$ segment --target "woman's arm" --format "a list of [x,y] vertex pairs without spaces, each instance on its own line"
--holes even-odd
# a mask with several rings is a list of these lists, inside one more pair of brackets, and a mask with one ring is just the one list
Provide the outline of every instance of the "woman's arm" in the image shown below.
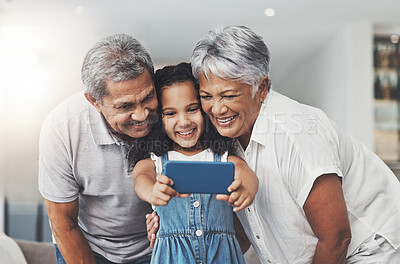
[[178,193],[172,188],[173,182],[171,179],[164,175],[157,175],[155,165],[153,161],[149,158],[140,161],[136,164],[133,170],[134,187],[136,192],[141,199],[150,203],[156,206],[163,206],[168,204],[168,203],[173,197],[178,196]]
[[234,226],[236,235],[236,237],[243,253],[244,254],[250,247],[250,243],[246,234],[236,214],[237,213],[233,213]]
[[308,197],[303,207],[308,221],[312,229],[318,240],[312,264],[340,264],[345,263],[347,249],[351,239],[351,233],[347,209],[344,197],[340,178],[335,174],[325,174],[316,179]]
[[258,179],[255,174],[248,166],[246,162],[242,159],[236,156],[230,155],[227,160],[235,164],[235,179],[233,183],[228,187],[228,191],[232,193],[228,196],[229,195],[217,195],[217,200],[223,200],[228,201],[229,204],[235,206],[234,211],[236,212],[241,210],[245,208],[250,205],[253,201],[258,189]]

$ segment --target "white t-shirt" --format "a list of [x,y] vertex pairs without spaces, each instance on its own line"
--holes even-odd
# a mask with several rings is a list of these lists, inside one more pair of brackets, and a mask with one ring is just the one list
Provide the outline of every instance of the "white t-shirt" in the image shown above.
[[59,203],[66,203],[79,199],[79,206],[78,223],[93,251],[97,252],[112,262],[120,262],[132,261],[150,255],[151,251],[147,237],[145,215],[152,212],[151,206],[140,199],[134,191],[132,169],[126,158],[125,159],[129,146],[111,134],[103,118],[85,98],[82,91],[63,101],[48,115],[42,127],[39,145],[39,191],[45,199]]
[[253,204],[237,214],[255,250],[263,263],[311,263],[317,242],[317,238],[312,231],[304,213],[303,206],[316,178],[324,174],[334,173],[342,178],[343,191],[347,206],[352,234],[352,238],[347,255],[351,255],[358,245],[376,233],[382,235],[397,249],[400,244],[400,183],[388,167],[372,152],[346,134],[341,133],[322,111],[316,108],[301,104],[274,91],[270,91],[260,110],[260,114],[256,120],[250,142],[246,150],[240,149],[240,154],[259,178],[259,188]]
[[[214,161],[214,154],[210,149],[206,149],[201,152],[196,154],[192,156],[188,156],[176,151],[168,151],[168,159],[170,160],[191,161]],[[162,165],[162,157],[157,156],[152,153],[151,158],[155,163],[156,168],[156,172],[157,174],[161,174],[163,170]],[[221,157],[221,162],[227,162],[228,152],[225,152]]]

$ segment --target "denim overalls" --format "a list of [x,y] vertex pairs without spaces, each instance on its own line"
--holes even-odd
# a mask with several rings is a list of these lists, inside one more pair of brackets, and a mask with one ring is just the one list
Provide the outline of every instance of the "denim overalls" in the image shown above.
[[[187,198],[172,198],[167,206],[160,206],[155,208],[160,220],[159,219],[160,226],[157,234],[157,238],[153,252],[151,263],[155,263],[166,264],[171,263],[176,264],[199,263],[206,264],[217,263],[226,264],[245,263],[243,255],[235,236],[232,207],[225,201],[217,201],[215,194],[192,194]],[[168,153],[162,157],[162,167],[168,159]],[[220,161],[220,156],[214,153],[214,161]]]

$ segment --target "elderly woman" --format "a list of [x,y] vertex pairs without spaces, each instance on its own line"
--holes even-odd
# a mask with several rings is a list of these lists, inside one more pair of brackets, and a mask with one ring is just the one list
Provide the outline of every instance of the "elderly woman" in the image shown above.
[[269,51],[262,38],[246,27],[226,27],[212,30],[196,44],[191,60],[194,75],[199,81],[202,106],[221,135],[238,139],[238,154],[247,161],[250,168],[254,170],[259,179],[259,189],[252,205],[238,214],[246,233],[262,263],[400,263],[400,184],[394,174],[376,155],[337,128],[333,122],[319,109],[299,103],[270,89],[269,66]]

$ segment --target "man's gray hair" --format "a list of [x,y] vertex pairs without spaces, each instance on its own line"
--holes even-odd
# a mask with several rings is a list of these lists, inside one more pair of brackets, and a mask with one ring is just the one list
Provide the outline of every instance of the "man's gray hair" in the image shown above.
[[116,34],[108,37],[96,43],[94,47],[89,50],[83,62],[81,73],[81,77],[87,91],[98,101],[102,104],[102,98],[108,94],[106,87],[106,82],[109,80],[113,82],[117,82],[129,80],[136,78],[144,72],[146,67],[154,81],[154,67],[151,58],[149,54],[139,41],[128,35],[124,34]]
[[222,27],[220,24],[208,32],[208,34],[198,41],[194,49],[191,59],[193,74],[198,81],[201,73],[203,73],[206,79],[209,79],[210,72],[214,75],[224,79],[240,81],[253,86],[253,95],[255,94],[261,81],[264,76],[268,76],[269,72],[270,53],[268,48],[261,37],[245,26],[232,26]]

